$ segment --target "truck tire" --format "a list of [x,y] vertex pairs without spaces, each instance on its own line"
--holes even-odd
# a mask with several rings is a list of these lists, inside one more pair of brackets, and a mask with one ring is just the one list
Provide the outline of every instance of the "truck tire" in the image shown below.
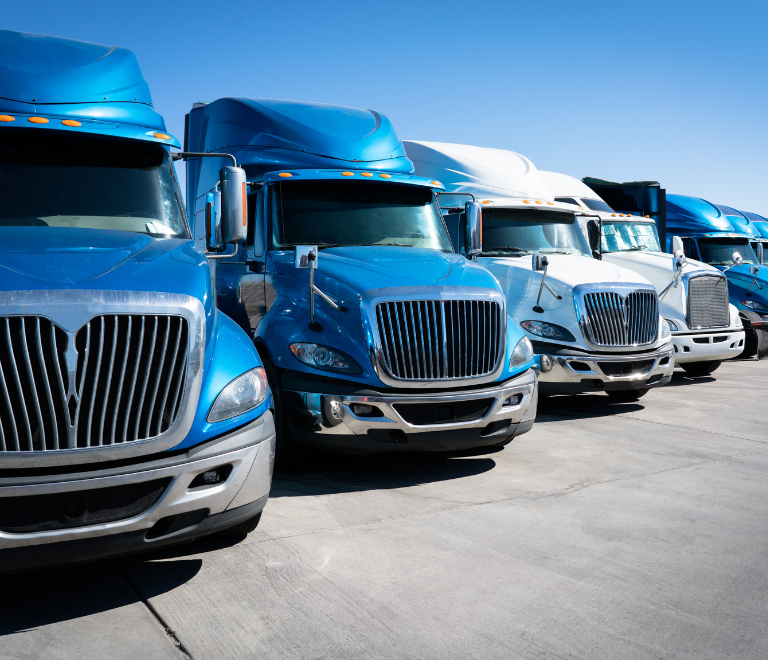
[[606,392],[612,403],[628,403],[636,401],[648,393],[650,388],[640,388],[642,389],[628,390],[615,390]]
[[722,361],[720,360],[712,360],[708,361],[704,361],[679,364],[687,374],[693,376],[705,376],[710,374],[716,370],[721,365]]
[[266,351],[259,350],[266,373],[268,382],[275,406],[275,429],[276,433],[275,468],[289,468],[298,464],[304,453],[299,443],[293,438],[288,421],[283,399],[279,372],[272,362]]
[[224,529],[219,532],[219,536],[230,537],[235,537],[244,536],[255,530],[259,523],[262,513],[261,511],[251,518],[228,528]]

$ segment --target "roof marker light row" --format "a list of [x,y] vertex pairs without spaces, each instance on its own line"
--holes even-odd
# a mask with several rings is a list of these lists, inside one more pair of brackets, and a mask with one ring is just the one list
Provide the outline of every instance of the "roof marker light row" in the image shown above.
[[[27,118],[28,122],[36,124],[46,124],[50,123],[50,119],[39,116],[31,116]],[[82,123],[78,121],[70,119],[61,120],[61,124],[70,127],[78,127],[82,126]],[[0,122],[8,123],[16,121],[16,117],[10,115],[0,114]],[[152,135],[157,139],[168,140],[172,139],[170,135],[163,133],[157,132]]]

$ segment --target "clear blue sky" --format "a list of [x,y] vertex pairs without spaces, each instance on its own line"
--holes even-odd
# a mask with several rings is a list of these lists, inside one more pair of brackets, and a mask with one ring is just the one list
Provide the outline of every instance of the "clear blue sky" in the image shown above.
[[273,2],[230,0],[219,2],[68,2],[39,0],[3,4],[2,27],[122,46],[135,50],[159,111],[165,116],[170,131],[182,139],[184,116],[194,102],[230,96],[303,100],[377,109],[391,118],[401,138],[454,142],[509,149],[525,154],[541,169],[619,180],[658,180],[671,192],[698,196],[768,216],[768,139],[766,129],[768,59],[765,41],[768,1],[565,2],[541,0],[534,2],[373,1]]

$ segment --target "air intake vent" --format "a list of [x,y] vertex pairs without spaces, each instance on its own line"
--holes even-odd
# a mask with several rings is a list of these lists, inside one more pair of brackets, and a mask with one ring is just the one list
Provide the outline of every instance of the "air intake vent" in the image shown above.
[[700,329],[720,327],[727,327],[729,323],[729,310],[727,281],[724,277],[705,275],[692,278],[688,281],[688,311],[686,320],[689,328],[694,329]]
[[96,317],[71,336],[47,319],[40,317],[0,317],[0,451],[44,451],[105,446],[147,439],[161,435],[174,425],[181,404],[188,351],[188,323],[184,317],[159,315],[116,315]]
[[628,347],[653,343],[658,335],[658,300],[656,292],[646,291],[635,291],[625,297],[614,291],[583,294],[586,317],[586,324],[592,343],[599,346],[614,347]]
[[428,301],[379,302],[376,309],[378,328],[384,362],[387,369],[394,378],[405,380],[438,380],[480,377],[494,372],[498,366],[504,344],[502,333],[502,311],[500,303],[489,301]]

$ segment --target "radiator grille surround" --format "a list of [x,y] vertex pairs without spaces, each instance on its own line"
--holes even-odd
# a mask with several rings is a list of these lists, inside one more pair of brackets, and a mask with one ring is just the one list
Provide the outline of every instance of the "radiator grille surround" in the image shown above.
[[580,290],[577,303],[581,326],[587,340],[594,347],[618,348],[643,346],[652,344],[657,340],[659,319],[658,297],[655,290],[623,288],[625,289]]
[[405,300],[377,302],[375,306],[376,327],[378,331],[380,360],[388,373],[394,380],[428,382],[450,380],[483,378],[492,374],[500,367],[505,347],[504,305],[495,300],[444,300]]
[[726,278],[716,275],[697,275],[687,280],[687,308],[686,323],[690,329],[700,329],[728,327],[730,323],[729,302],[727,282]]
[[86,449],[124,444],[158,437],[172,428],[179,416],[188,367],[189,343],[189,322],[184,316],[163,314],[97,315],[75,332],[68,333],[48,318],[37,316],[0,317],[0,455],[27,452],[45,453],[68,449]]

